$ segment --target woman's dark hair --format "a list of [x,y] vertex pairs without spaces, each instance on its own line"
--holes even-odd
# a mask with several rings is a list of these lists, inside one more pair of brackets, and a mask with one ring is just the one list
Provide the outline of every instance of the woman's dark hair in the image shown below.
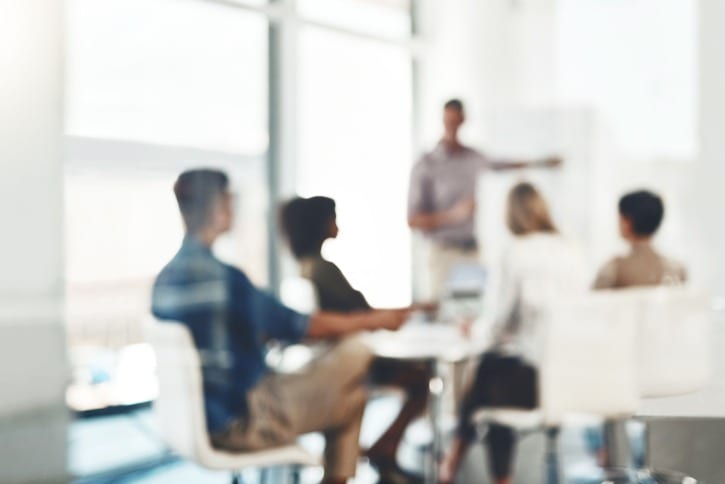
[[281,219],[282,229],[288,241],[292,252],[296,258],[318,255],[324,242],[328,237],[331,223],[336,216],[336,208],[335,201],[327,197],[318,196],[307,198],[296,197],[284,204],[281,209]]
[[623,195],[619,202],[619,212],[621,216],[627,219],[631,222],[633,232],[639,236],[651,236],[657,231],[664,217],[664,205],[661,198],[657,194],[644,190],[640,190]]

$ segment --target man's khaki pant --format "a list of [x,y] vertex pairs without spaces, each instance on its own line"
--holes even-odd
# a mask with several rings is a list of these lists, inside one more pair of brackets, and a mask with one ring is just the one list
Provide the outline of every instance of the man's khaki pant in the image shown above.
[[[480,264],[480,257],[479,252],[476,248],[467,249],[431,244],[428,252],[429,278],[430,283],[429,292],[429,297],[434,300],[441,301],[446,297],[446,284],[449,280],[452,272],[459,265],[475,265]],[[460,405],[464,390],[464,384],[468,366],[468,362],[458,362],[443,370],[449,372],[449,377],[452,384],[447,399],[452,405],[454,410]]]
[[212,436],[212,443],[218,447],[233,450],[258,450],[293,443],[298,435],[313,432],[322,432],[326,438],[325,459],[325,474],[327,478],[344,479],[354,476],[359,454],[359,436],[363,413],[367,399],[365,380],[373,357],[368,347],[356,338],[347,338],[335,345],[327,352],[315,360],[301,373],[284,375],[273,374],[266,377],[248,393],[249,415],[235,421],[225,432]]
[[429,278],[430,284],[429,293],[429,297],[438,301],[445,296],[445,287],[451,275],[453,269],[459,265],[480,264],[479,257],[479,253],[477,249],[466,249],[442,246],[431,244],[429,250]]

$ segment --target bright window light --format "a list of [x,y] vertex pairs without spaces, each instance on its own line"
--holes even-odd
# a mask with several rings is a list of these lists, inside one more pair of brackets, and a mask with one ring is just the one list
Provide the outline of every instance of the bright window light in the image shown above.
[[308,27],[300,32],[299,91],[299,161],[297,187],[303,196],[328,195],[337,201],[340,236],[326,247],[326,255],[339,264],[352,283],[364,292],[373,305],[384,306],[406,304],[411,298],[411,272],[410,237],[406,222],[407,184],[413,156],[411,150],[411,65],[409,53],[398,47]]
[[71,0],[69,7],[67,90],[69,96],[67,123],[69,133],[82,136],[132,140],[167,145],[178,145],[240,153],[262,155],[267,147],[266,98],[267,22],[264,17],[211,2],[166,0]]

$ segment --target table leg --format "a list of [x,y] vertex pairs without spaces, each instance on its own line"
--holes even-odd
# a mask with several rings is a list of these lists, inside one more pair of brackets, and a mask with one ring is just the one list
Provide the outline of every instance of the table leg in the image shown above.
[[436,361],[432,363],[432,375],[429,382],[430,400],[431,407],[430,412],[432,438],[431,445],[430,465],[428,469],[427,482],[434,484],[438,482],[439,468],[440,462],[443,456],[443,430],[441,426],[443,398],[445,387],[445,382],[443,377],[442,366],[440,362]]
[[629,438],[626,429],[626,421],[619,419],[606,420],[603,427],[604,441],[604,447],[606,450],[607,458],[605,464],[606,468],[630,468],[632,465],[632,452],[629,443]]

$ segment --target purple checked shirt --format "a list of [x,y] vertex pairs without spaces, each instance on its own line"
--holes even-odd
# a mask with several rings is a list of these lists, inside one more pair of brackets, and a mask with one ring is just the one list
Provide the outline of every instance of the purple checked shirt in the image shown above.
[[[422,156],[413,168],[410,181],[408,211],[409,216],[444,211],[451,208],[458,202],[469,197],[475,197],[478,176],[485,170],[495,168],[498,162],[485,156],[473,148],[465,147],[452,151],[440,142],[432,151]],[[475,242],[474,221],[473,217],[461,224],[443,227],[425,232],[425,235],[436,243],[443,246],[462,246]]]

